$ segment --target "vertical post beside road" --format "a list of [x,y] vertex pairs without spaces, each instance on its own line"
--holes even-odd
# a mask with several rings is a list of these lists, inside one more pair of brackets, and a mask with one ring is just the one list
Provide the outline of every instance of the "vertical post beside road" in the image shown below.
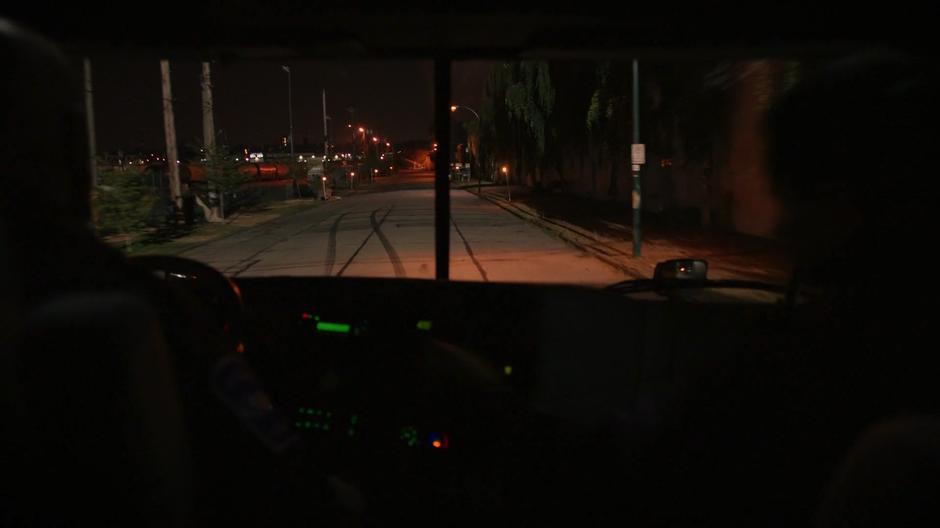
[[633,225],[633,256],[637,257],[641,255],[642,240],[641,227],[641,166],[645,161],[645,146],[640,144],[639,111],[639,75],[638,62],[635,58],[632,63],[633,74],[632,79],[633,83],[632,90],[633,144],[631,150],[632,177],[633,183],[632,193]]
[[169,61],[165,60],[160,60],[164,123],[166,146],[166,157],[169,174],[171,199],[178,214],[182,209],[182,195],[179,174],[178,158],[174,112],[173,107]]
[[436,278],[440,280],[449,280],[450,189],[449,180],[450,129],[451,63],[449,59],[436,59],[434,72],[435,84],[434,112],[435,118],[435,140],[439,146],[436,152],[435,163],[435,262]]
[[203,144],[208,154],[215,146],[214,112],[213,105],[211,77],[211,67],[209,62],[202,62],[201,88],[203,123]]
[[[216,135],[214,124],[214,116],[211,77],[211,67],[209,62],[202,62],[201,89],[203,124],[203,145],[207,160],[219,154],[215,151]],[[222,218],[222,203],[213,183],[209,183],[209,213],[210,221],[215,221]]]
[[323,124],[324,136],[324,163],[329,153],[329,135],[327,121],[326,96],[326,92],[323,88],[322,93]]
[[292,86],[291,71],[288,66],[282,66],[282,69],[287,73],[288,81],[288,98],[289,120],[289,144],[291,163],[294,163],[294,142],[293,133],[292,110]]
[[94,186],[99,184],[97,167],[96,144],[96,135],[94,118],[93,101],[92,76],[91,63],[89,58],[85,57],[83,60],[84,74],[85,102],[86,123],[88,139],[89,157],[88,163],[89,167],[89,176]]

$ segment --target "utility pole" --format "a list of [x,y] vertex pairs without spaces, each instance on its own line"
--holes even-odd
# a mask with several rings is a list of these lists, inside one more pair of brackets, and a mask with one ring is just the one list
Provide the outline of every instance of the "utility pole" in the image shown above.
[[96,186],[100,183],[98,177],[96,154],[96,136],[93,105],[92,72],[90,59],[86,57],[83,60],[85,99],[86,123],[88,139],[89,159],[89,175],[93,184]]
[[291,163],[294,161],[294,140],[293,133],[292,110],[292,92],[291,71],[288,66],[282,66],[282,69],[288,74],[288,92],[289,114],[289,132],[290,154]]
[[326,90],[322,88],[322,96],[323,118],[324,142],[324,160],[326,160],[329,150],[329,138],[327,122],[326,95]]
[[637,257],[641,255],[642,236],[641,231],[641,165],[645,163],[645,146],[640,144],[639,109],[639,77],[638,62],[635,58],[632,63],[632,86],[633,142],[631,150],[631,158],[633,182],[632,197],[633,219],[633,256]]
[[347,110],[350,115],[349,126],[351,133],[351,161],[354,161],[355,157],[355,137],[356,131],[354,115],[355,111],[355,107],[348,107]]
[[[210,62],[202,62],[201,87],[203,127],[203,144],[207,159],[215,157],[216,137],[214,125],[214,116]],[[218,196],[214,185],[210,181],[209,186],[209,203],[208,207],[197,198],[197,201],[206,213],[207,221],[221,221],[224,210],[224,197]]]
[[160,60],[163,104],[163,111],[167,159],[170,181],[170,195],[176,212],[182,211],[182,199],[179,172],[177,146],[174,114],[172,100],[170,72],[169,62],[165,60]]
[[210,62],[202,62],[202,74],[201,78],[202,98],[203,132],[204,147],[207,152],[215,148],[215,137],[214,120],[213,101]]

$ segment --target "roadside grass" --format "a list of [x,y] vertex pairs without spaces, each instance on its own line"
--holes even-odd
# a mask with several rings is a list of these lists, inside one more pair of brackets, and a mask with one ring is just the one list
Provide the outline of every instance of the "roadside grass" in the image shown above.
[[129,256],[160,254],[175,255],[217,239],[232,235],[241,231],[318,205],[318,201],[307,199],[292,199],[279,201],[265,201],[241,209],[222,222],[215,223],[199,222],[191,226],[183,225],[141,229],[131,233],[104,237],[105,242],[122,251]]

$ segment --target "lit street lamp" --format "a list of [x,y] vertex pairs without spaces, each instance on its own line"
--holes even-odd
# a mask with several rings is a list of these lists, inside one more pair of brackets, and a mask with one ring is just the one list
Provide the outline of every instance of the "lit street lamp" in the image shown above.
[[506,179],[507,193],[508,199],[511,203],[511,194],[509,182],[509,169],[507,165],[503,165],[501,168],[501,171],[504,175]]
[[[451,112],[454,113],[460,108],[468,110],[476,117],[478,124],[478,131],[481,125],[481,119],[479,115],[476,111],[469,107],[461,105],[451,105]],[[469,133],[468,135],[468,141],[467,148],[469,171],[471,172],[467,175],[472,179],[472,150],[470,147]],[[481,196],[482,188],[482,174],[481,172],[478,182],[478,195]]]

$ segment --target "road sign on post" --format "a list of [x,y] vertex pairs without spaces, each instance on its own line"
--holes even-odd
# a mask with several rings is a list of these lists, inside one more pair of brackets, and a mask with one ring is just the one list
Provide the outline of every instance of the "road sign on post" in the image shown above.
[[645,164],[645,144],[631,144],[631,163],[634,165],[640,165]]
[[641,256],[642,241],[641,220],[641,168],[645,161],[645,145],[640,143],[640,126],[639,121],[640,117],[639,98],[639,71],[638,62],[635,58],[632,63],[632,110],[633,140],[631,151],[633,181],[632,198],[633,220],[633,256],[637,257]]
[[640,211],[641,207],[641,199],[638,187],[639,181],[639,174],[641,169],[641,165],[645,164],[645,144],[631,144],[631,159],[632,169],[635,180],[635,187],[632,193],[632,207],[634,211]]

